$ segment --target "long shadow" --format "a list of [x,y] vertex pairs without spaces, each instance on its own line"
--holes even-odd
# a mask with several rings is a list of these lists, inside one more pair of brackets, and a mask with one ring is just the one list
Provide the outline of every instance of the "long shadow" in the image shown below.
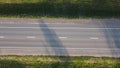
[[102,22],[103,26],[103,28],[111,28],[111,29],[107,29],[103,30],[105,36],[107,41],[108,46],[110,49],[111,53],[113,57],[118,57],[120,54],[120,50],[119,53],[116,49],[112,49],[110,48],[115,48],[120,49],[120,29],[112,29],[113,28],[120,28],[120,21],[110,20],[112,21],[104,21]]
[[[39,24],[40,28],[42,30],[45,40],[47,43],[46,47],[51,47],[54,52],[55,52],[55,55],[58,55],[59,56],[59,55],[62,56],[63,55],[63,56],[69,56],[69,54],[64,46],[61,40],[59,39],[59,37],[53,29],[50,29],[50,27],[48,27],[48,25],[44,21],[43,19],[40,20],[40,24]],[[61,49],[59,49],[60,47]],[[62,50],[61,49],[62,49]]]
[[[58,58],[60,61],[63,61],[66,62],[63,64],[64,65],[64,68],[68,68],[69,65],[71,60],[70,60],[68,51],[66,49],[63,44],[62,41],[59,39],[59,36],[56,34],[57,33],[46,24],[43,19],[41,19],[39,24],[40,28],[42,30],[43,33],[43,35],[45,39],[45,42],[49,43],[47,45],[44,45],[44,47],[49,47],[52,48],[52,51],[56,54],[54,56],[58,56]],[[46,48],[46,51],[47,53],[51,53],[49,52],[49,48],[48,49]],[[63,59],[63,56],[66,56],[67,58],[66,59]],[[62,48],[62,49],[59,49],[59,48]],[[48,54],[51,55],[51,54]],[[52,56],[53,56],[53,55]],[[57,66],[56,67],[57,67]]]

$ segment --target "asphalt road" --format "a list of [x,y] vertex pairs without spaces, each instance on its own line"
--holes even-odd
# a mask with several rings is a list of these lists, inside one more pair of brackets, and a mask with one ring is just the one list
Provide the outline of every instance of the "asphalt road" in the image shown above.
[[120,57],[120,22],[112,21],[95,21],[88,23],[63,23],[51,23],[47,22],[47,23],[42,19],[38,21],[33,23],[25,23],[7,22],[1,22],[0,25],[0,54],[3,55],[50,55],[69,56],[96,56],[101,57],[105,56],[112,57]]

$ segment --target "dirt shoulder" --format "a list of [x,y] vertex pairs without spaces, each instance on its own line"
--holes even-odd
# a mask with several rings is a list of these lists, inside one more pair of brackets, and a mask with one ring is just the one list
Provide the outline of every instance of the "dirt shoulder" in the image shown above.
[[43,18],[37,19],[23,18],[0,18],[0,23],[39,23],[39,21],[43,19],[45,23],[68,23],[79,24],[80,22],[80,24],[84,23],[82,24],[87,23],[85,24],[90,23],[98,23],[102,21],[111,22],[115,22],[119,23],[120,21],[120,19],[115,18],[107,19],[63,19],[49,18]]

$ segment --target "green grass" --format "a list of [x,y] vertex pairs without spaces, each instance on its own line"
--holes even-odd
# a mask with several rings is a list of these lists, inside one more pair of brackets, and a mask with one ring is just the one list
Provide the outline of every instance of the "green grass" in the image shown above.
[[59,19],[59,17],[68,18],[78,18],[95,17],[120,17],[120,1],[118,0],[115,1],[111,0],[0,0],[0,17],[32,17],[36,18],[45,17],[56,17],[54,18],[58,17]]
[[47,56],[48,57],[44,56],[0,56],[0,68],[120,68],[120,59],[118,58],[104,58],[88,57],[63,57]]
[[35,3],[43,1],[44,0],[0,0],[1,3]]

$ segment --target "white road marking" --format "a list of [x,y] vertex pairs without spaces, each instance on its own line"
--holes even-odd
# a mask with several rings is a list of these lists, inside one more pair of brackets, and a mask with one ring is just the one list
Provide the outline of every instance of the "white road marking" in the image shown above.
[[73,27],[0,27],[1,28],[43,28],[56,29],[120,29],[120,28],[85,28]]
[[18,48],[19,50],[19,48],[26,49],[35,49],[33,48],[38,49],[64,49],[68,50],[66,49],[71,50],[120,50],[120,48],[70,48],[58,47],[0,47],[1,48],[9,48],[13,49],[16,48],[14,49]]
[[6,38],[4,36],[0,36],[0,38]]
[[58,37],[61,39],[66,39],[68,37]]
[[[43,23],[31,22],[0,22],[0,24],[41,24]],[[60,22],[56,23],[44,23],[47,24],[78,24],[76,23],[63,23]]]
[[[25,23],[28,24],[41,24],[39,23]],[[23,24],[24,24],[24,23],[23,22]]]
[[90,37],[90,39],[94,40],[98,40],[100,38],[96,37]]
[[30,38],[33,39],[37,37],[33,36],[27,36],[27,38]]

